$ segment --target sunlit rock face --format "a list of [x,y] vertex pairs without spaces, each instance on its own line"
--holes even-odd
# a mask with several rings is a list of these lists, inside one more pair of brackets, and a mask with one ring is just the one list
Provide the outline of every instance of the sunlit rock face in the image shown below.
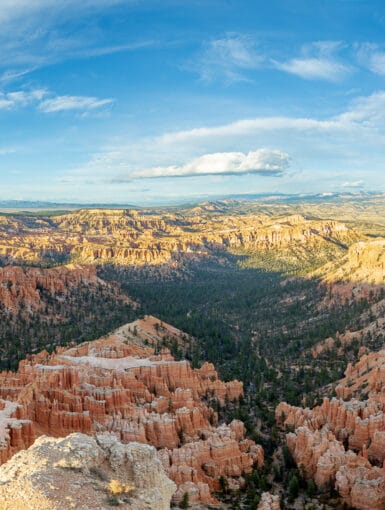
[[378,239],[370,241],[361,241],[354,244],[350,247],[346,255],[337,268],[329,271],[325,276],[325,281],[356,282],[360,282],[372,285],[381,285],[385,284],[385,239]]
[[322,404],[312,409],[304,409],[281,403],[276,410],[277,422],[294,430],[286,435],[288,445],[297,464],[304,466],[308,477],[313,477],[318,487],[322,489],[333,484],[348,505],[361,510],[379,510],[385,508],[385,471],[384,467],[385,455],[385,400],[384,393],[385,371],[385,349],[375,353],[366,354],[353,366],[349,364],[344,377],[336,387],[337,398],[330,399],[325,398]]
[[65,260],[83,264],[100,264],[109,263],[126,266],[138,266],[167,264],[180,255],[204,257],[220,249],[227,250],[241,249],[264,252],[294,248],[296,259],[310,248],[330,251],[338,246],[347,246],[360,239],[359,235],[341,223],[332,220],[326,221],[308,220],[299,215],[274,218],[264,214],[244,214],[240,215],[203,210],[184,212],[163,212],[157,213],[149,211],[96,209],[78,211],[59,216],[34,221],[0,217],[0,257],[9,263],[39,263]]
[[113,434],[106,433],[98,435],[94,438],[80,433],[75,433],[63,438],[41,436],[29,449],[21,451],[0,467],[0,494],[1,508],[5,510],[71,510],[106,509],[113,503],[123,509],[152,510],[168,510],[176,486],[167,476],[157,456],[155,448],[137,443],[122,444]]
[[263,449],[245,437],[245,428],[242,422],[236,420],[228,425],[217,426],[217,413],[203,401],[207,398],[215,398],[221,404],[239,398],[243,393],[242,383],[235,381],[225,383],[220,381],[213,365],[205,362],[200,369],[192,369],[187,361],[175,361],[166,348],[156,355],[151,344],[162,331],[181,339],[185,334],[149,316],[143,320],[135,321],[96,341],[84,343],[69,349],[59,347],[55,354],[41,353],[21,362],[17,372],[4,372],[0,374],[0,404],[3,408],[0,412],[0,458],[3,463],[18,451],[31,445],[35,438],[44,434],[60,438],[74,431],[92,435],[111,431],[123,444],[134,441],[155,446],[158,450],[158,456],[170,478],[179,486],[174,500],[182,499],[184,492],[189,492],[192,501],[216,502],[211,492],[219,489],[219,477],[228,477],[233,484],[242,481],[241,474],[263,464]]

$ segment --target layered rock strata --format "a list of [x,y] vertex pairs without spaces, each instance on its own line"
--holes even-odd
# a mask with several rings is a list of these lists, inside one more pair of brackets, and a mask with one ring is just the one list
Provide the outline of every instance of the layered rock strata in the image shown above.
[[290,246],[315,247],[333,249],[337,246],[345,247],[360,239],[359,235],[342,224],[335,221],[322,221],[308,220],[299,215],[275,218],[261,214],[249,214],[233,216],[228,214],[219,214],[214,211],[200,215],[175,213],[155,214],[147,211],[94,209],[77,211],[64,215],[42,219],[38,222],[15,220],[0,216],[0,257],[9,262],[35,262],[58,260],[71,260],[81,264],[108,263],[138,266],[169,263],[174,257],[183,254],[187,256],[205,256],[220,249],[225,250],[241,249],[263,251],[282,249]]
[[130,324],[99,340],[82,344],[69,349],[59,348],[53,356],[43,352],[20,363],[18,372],[4,372],[0,374],[0,395],[4,409],[0,411],[1,439],[0,458],[3,463],[16,452],[29,446],[35,438],[44,434],[59,437],[76,431],[92,435],[108,431],[125,443],[135,441],[155,446],[168,475],[178,484],[176,502],[188,491],[191,501],[216,502],[211,493],[219,488],[219,477],[228,477],[232,483],[242,482],[241,474],[263,463],[262,447],[245,438],[245,427],[240,421],[234,421],[229,425],[217,426],[217,414],[204,402],[204,398],[216,398],[222,405],[227,401],[238,399],[243,393],[242,383],[235,381],[227,383],[220,381],[213,365],[205,362],[200,369],[192,369],[187,361],[175,361],[166,348],[155,356],[153,347],[145,346],[142,339],[130,340],[138,326],[146,331],[145,322],[150,321],[147,331],[154,327],[154,318],[150,317],[143,321]]
[[336,388],[337,398],[325,398],[322,404],[313,409],[294,407],[282,402],[276,409],[276,419],[281,424],[287,426],[294,431],[286,435],[288,445],[298,466],[303,465],[307,476],[313,477],[320,490],[334,485],[347,504],[361,510],[385,509],[385,399],[384,395],[385,369],[385,349],[379,352],[364,355],[356,365],[349,365],[345,373],[345,377]]
[[45,304],[43,293],[45,293],[52,297],[56,297],[65,296],[72,289],[84,285],[91,287],[99,284],[108,285],[97,277],[96,270],[93,266],[84,267],[69,265],[46,269],[26,267],[10,266],[0,267],[0,303],[5,310],[15,313],[19,311],[22,306],[25,310],[34,311],[42,309]]

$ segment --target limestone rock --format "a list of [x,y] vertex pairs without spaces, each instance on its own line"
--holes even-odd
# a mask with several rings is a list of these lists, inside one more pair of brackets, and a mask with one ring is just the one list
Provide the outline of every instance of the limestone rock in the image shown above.
[[20,452],[0,468],[0,498],[2,510],[68,510],[72,509],[85,510],[93,509],[100,510],[110,508],[108,498],[113,497],[109,488],[110,480],[117,480],[117,488],[127,485],[135,488],[131,491],[115,495],[122,509],[134,508],[140,510],[169,510],[172,495],[176,489],[175,483],[168,479],[157,457],[155,448],[137,443],[122,444],[112,434],[102,434],[94,438],[78,433],[59,439],[42,436],[28,449]]

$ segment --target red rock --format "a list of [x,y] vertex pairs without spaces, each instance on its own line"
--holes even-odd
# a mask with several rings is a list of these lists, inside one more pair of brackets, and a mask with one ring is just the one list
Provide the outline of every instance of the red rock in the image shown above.
[[[276,410],[276,419],[279,424],[291,427],[295,430],[287,435],[287,443],[297,464],[304,466],[307,476],[313,477],[318,487],[322,488],[332,482],[347,504],[360,510],[383,510],[385,506],[385,470],[377,465],[382,466],[385,460],[385,399],[383,389],[385,385],[385,350],[365,355],[353,366],[349,364],[345,373],[345,377],[336,388],[337,395],[341,398],[324,399],[323,403],[311,410],[298,408],[281,402]],[[361,400],[351,397],[355,395],[367,397]]]
[[[20,363],[18,372],[1,372],[0,377],[0,395],[13,401],[0,403],[0,425],[2,415],[6,417],[0,459],[2,463],[19,450],[28,447],[36,437],[42,434],[58,437],[74,432],[90,434],[106,431],[113,432],[122,442],[137,441],[157,446],[163,464],[173,480],[191,495],[191,501],[216,502],[210,491],[219,490],[219,477],[234,478],[233,485],[242,484],[242,472],[250,472],[253,466],[263,465],[263,449],[245,436],[245,426],[239,421],[217,427],[217,414],[201,400],[209,393],[220,401],[237,398],[244,393],[240,382],[222,383],[212,364],[205,364],[199,369],[194,369],[185,361],[175,361],[167,349],[155,356],[153,348],[127,341],[128,325],[107,337],[68,349],[58,348],[54,355],[43,352],[32,356]],[[181,488],[177,493],[176,500],[183,493]]]

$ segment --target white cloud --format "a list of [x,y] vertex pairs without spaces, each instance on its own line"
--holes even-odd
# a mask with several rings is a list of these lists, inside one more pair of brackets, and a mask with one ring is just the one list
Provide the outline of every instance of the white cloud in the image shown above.
[[280,151],[262,148],[255,151],[251,151],[246,154],[241,152],[229,152],[206,154],[180,166],[168,166],[154,167],[130,173],[129,177],[134,178],[184,177],[201,175],[213,175],[240,174],[257,173],[263,175],[280,175],[289,167],[289,154]]
[[39,110],[48,113],[70,110],[93,110],[110,104],[114,101],[111,99],[99,99],[95,97],[75,96],[57,96],[57,97],[46,99],[39,104]]
[[381,53],[377,52],[371,56],[369,68],[375,73],[383,75],[385,75],[385,53]]
[[[123,139],[119,142],[115,141],[91,155],[88,162],[81,166],[67,171],[68,182],[81,186],[90,184],[97,185],[102,189],[106,184],[119,188],[119,183],[126,183],[144,178],[174,177],[173,187],[183,186],[176,177],[195,176],[216,191],[212,180],[217,176],[250,174],[250,178],[232,180],[235,187],[245,187],[244,181],[251,181],[261,189],[265,186],[274,189],[273,175],[282,175],[280,180],[293,191],[306,190],[311,182],[340,188],[344,178],[352,183],[373,181],[377,173],[383,172],[382,163],[385,159],[385,125],[379,117],[381,111],[385,112],[385,107],[380,107],[385,99],[385,91],[366,97],[356,98],[344,112],[325,119],[293,117],[258,117],[251,119],[243,119],[223,125],[172,132],[156,137],[144,138],[128,142]],[[259,147],[271,147],[249,152],[256,144],[257,139]],[[257,179],[262,175],[267,177]]]
[[385,123],[385,91],[379,91],[367,96],[355,98],[344,112],[324,120],[312,118],[292,117],[281,116],[261,117],[240,120],[219,126],[194,128],[193,129],[167,133],[160,137],[160,141],[165,144],[185,143],[208,139],[213,139],[223,137],[230,137],[243,136],[266,132],[330,133],[335,132],[343,132],[379,126]]
[[220,126],[195,128],[190,130],[168,133],[162,136],[161,139],[164,143],[169,144],[207,138],[213,138],[225,136],[238,136],[267,131],[290,130],[301,131],[318,130],[325,131],[346,129],[346,125],[343,125],[338,119],[320,120],[309,118],[275,117],[259,117],[251,119],[244,119]]
[[332,41],[321,41],[306,45],[302,49],[302,56],[290,59],[284,62],[273,61],[273,65],[278,69],[285,72],[296,75],[308,80],[324,80],[334,82],[339,81],[346,77],[353,70],[351,66],[343,63],[338,59],[335,54],[341,47],[341,43]]
[[45,113],[58,112],[68,110],[77,110],[88,111],[97,109],[112,103],[113,99],[100,99],[95,97],[79,96],[54,96],[46,89],[42,89],[38,88],[27,91],[22,90],[6,92],[0,92],[0,110],[11,110],[23,107],[32,106]]
[[363,180],[359,180],[357,181],[352,181],[344,182],[341,186],[345,188],[361,188],[364,186],[364,182]]
[[381,75],[385,75],[385,54],[380,48],[377,44],[367,43],[357,45],[357,58],[359,62],[362,66],[367,68],[374,73]]
[[15,91],[4,93],[0,91],[0,109],[13,109],[19,107],[24,107],[34,103],[42,100],[42,99],[48,92],[44,89],[35,89],[30,91]]
[[26,18],[38,12],[45,11],[46,16],[63,15],[68,15],[74,9],[79,13],[85,10],[94,9],[99,9],[105,7],[110,7],[117,4],[132,3],[126,0],[84,0],[80,2],[77,0],[2,0],[0,6],[0,23],[5,24],[21,18]]
[[130,51],[159,43],[152,41],[136,41],[118,40],[112,46],[110,40],[100,26],[95,30],[95,22],[106,10],[121,5],[129,5],[141,0],[71,0],[70,0],[0,0],[0,68],[5,70],[1,78],[3,82],[17,79],[43,66],[73,58],[84,58],[122,51]]
[[256,44],[250,37],[243,35],[231,35],[205,43],[201,52],[198,56],[195,62],[189,64],[188,69],[198,73],[203,81],[208,82],[219,80],[224,80],[228,83],[239,81],[248,80],[247,71],[258,68],[264,60],[263,56],[257,52],[257,48]]
[[313,80],[320,79],[330,81],[337,81],[346,75],[348,68],[343,64],[324,58],[297,58],[281,63],[276,62],[276,67],[281,70],[293,74],[297,75],[304,79]]
[[385,91],[379,91],[367,96],[355,98],[346,112],[338,116],[339,120],[346,123],[360,123],[367,127],[381,127],[385,125]]

